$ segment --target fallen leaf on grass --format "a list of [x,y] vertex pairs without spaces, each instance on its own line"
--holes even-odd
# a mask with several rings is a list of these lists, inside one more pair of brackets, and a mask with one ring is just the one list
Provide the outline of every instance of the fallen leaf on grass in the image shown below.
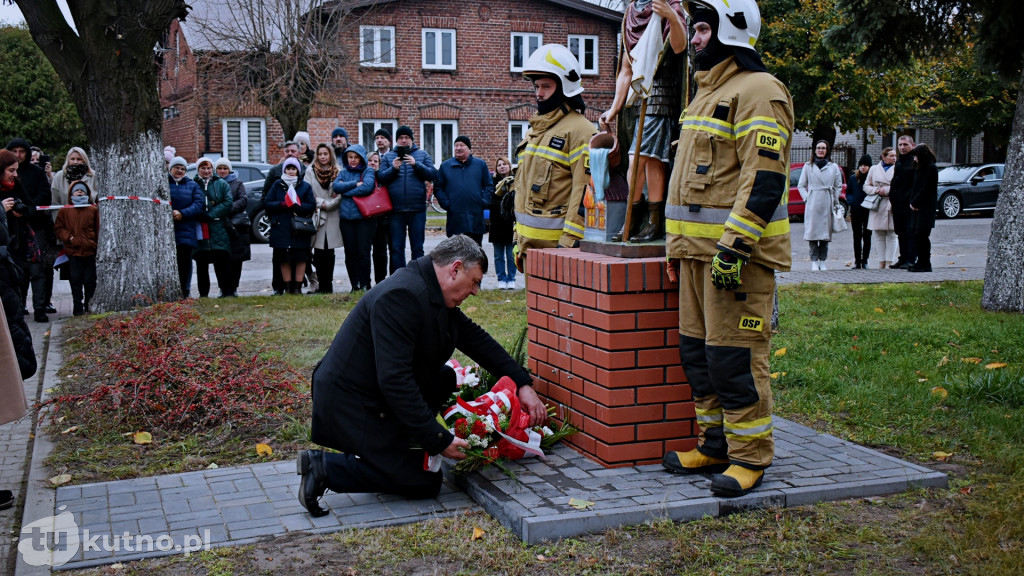
[[473,306],[471,306],[465,310],[465,312],[470,313],[475,312],[477,309],[477,307]]
[[771,379],[776,379],[779,377],[780,373],[778,372],[774,372],[769,374]]
[[253,308],[262,308],[266,305],[258,304],[260,305],[254,305]]
[[569,505],[579,510],[584,510],[592,506],[596,503],[588,501],[571,497],[569,501]]
[[953,328],[953,333],[957,335],[959,338],[961,335],[961,333],[954,329]]
[[873,310],[877,313],[884,313],[884,310],[881,308],[877,307]]
[[779,357],[783,356],[787,353],[787,349],[786,347],[782,347],[775,351],[774,355],[775,357]]
[[59,486],[67,483],[71,481],[72,479],[71,475],[66,473],[57,475],[49,479],[50,483],[55,486]]
[[77,431],[80,427],[76,425],[77,426],[72,426],[62,431],[61,434],[64,435]]
[[939,362],[937,366],[939,367],[947,365],[949,363],[949,359],[948,356],[943,356],[943,357]]
[[263,457],[268,457],[273,455],[273,450],[268,444],[260,443],[256,445],[256,451],[258,456]]
[[541,555],[537,555],[536,558],[539,562],[553,562],[557,560],[557,557],[547,556],[546,556],[542,554]]
[[919,378],[918,381],[919,383],[923,383],[928,381],[928,379],[926,378]]
[[145,444],[152,444],[152,434],[148,432],[142,431],[141,432],[137,432],[132,435],[133,441],[136,444],[144,445]]
[[985,368],[990,370],[994,369],[998,369],[1006,367],[1006,363],[1000,362],[994,362],[986,365],[985,364]]
[[962,494],[969,495],[973,492],[973,487],[971,486],[966,486],[962,488],[961,487],[960,491]]
[[486,533],[486,531],[478,527],[474,526],[472,535],[470,540],[477,540],[483,537]]
[[220,467],[215,463],[211,463],[205,468],[208,469],[217,469]]
[[961,361],[966,363],[979,364],[982,360],[981,358],[973,357],[969,357],[965,358],[961,358]]
[[942,387],[938,386],[931,388],[931,395],[939,397],[942,399],[946,399],[948,395],[948,391]]
[[939,451],[935,451],[937,452],[933,452],[933,458],[940,461],[946,462],[955,454]]

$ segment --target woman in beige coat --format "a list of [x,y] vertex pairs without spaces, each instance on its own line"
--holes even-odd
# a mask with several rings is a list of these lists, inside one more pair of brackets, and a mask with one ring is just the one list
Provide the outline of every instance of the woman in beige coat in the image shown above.
[[889,196],[890,183],[893,175],[892,168],[896,160],[896,151],[890,147],[885,147],[881,155],[881,161],[869,170],[864,186],[867,202],[876,197],[880,198],[877,208],[869,213],[867,228],[873,232],[873,243],[881,257],[879,267],[883,269],[895,261],[898,244],[897,243]]
[[322,143],[317,146],[313,164],[306,170],[304,178],[310,185],[316,198],[316,206],[319,212],[318,229],[313,241],[313,262],[319,285],[316,292],[328,294],[333,292],[333,281],[336,258],[334,249],[342,245],[339,209],[341,196],[333,192],[332,184],[339,171],[333,150],[329,144]]

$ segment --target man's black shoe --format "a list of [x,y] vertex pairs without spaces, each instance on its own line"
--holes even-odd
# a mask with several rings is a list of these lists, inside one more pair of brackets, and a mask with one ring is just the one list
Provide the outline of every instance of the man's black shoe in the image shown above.
[[896,263],[889,267],[895,269],[900,269],[909,268],[912,264],[909,262],[902,259],[898,259]]
[[915,265],[906,269],[911,272],[932,272],[931,266],[922,266]]
[[34,321],[40,323],[45,323],[49,322],[49,320],[45,313],[40,311],[34,313]]
[[47,304],[46,311],[49,314],[55,314],[58,312],[57,311],[51,302],[50,304]]
[[326,490],[327,486],[326,472],[323,461],[323,452],[318,450],[303,450],[298,453],[297,462],[297,472],[301,477],[298,498],[301,505],[314,517],[321,517],[327,515],[328,511],[320,507],[319,500]]
[[10,490],[0,490],[0,510],[10,509],[13,505],[15,500],[13,494]]

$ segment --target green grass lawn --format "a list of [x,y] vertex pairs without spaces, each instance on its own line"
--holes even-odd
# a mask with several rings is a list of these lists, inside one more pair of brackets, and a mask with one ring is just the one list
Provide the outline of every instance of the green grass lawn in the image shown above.
[[[780,288],[781,323],[773,342],[772,372],[777,413],[815,428],[951,474],[950,488],[779,510],[763,510],[681,524],[658,522],[536,546],[525,546],[488,516],[479,514],[382,529],[346,531],[330,536],[300,535],[252,546],[227,549],[192,557],[155,560],[130,565],[123,574],[165,574],[342,573],[347,565],[353,574],[437,573],[442,574],[947,574],[1019,575],[1024,561],[1024,316],[980,310],[981,282],[879,285],[788,285]],[[263,297],[198,301],[197,306],[207,323],[220,324],[236,320],[268,322],[260,336],[273,350],[267,353],[287,360],[306,379],[314,363],[322,356],[354,301],[349,295]],[[490,290],[466,301],[463,309],[508,347],[525,324],[525,293]],[[203,439],[175,439],[169,446],[129,447],[121,456],[120,474],[161,472],[161,462],[179,462],[164,471],[178,471],[184,459],[197,468],[207,464]],[[300,417],[267,438],[247,438],[216,454],[220,465],[258,462],[252,444],[263,439],[276,448],[274,458],[289,458],[303,444],[308,424]],[[70,471],[103,451],[121,450],[126,442],[113,422],[107,434],[96,433],[87,443],[73,444],[60,435],[52,466]],[[323,562],[294,569],[267,559],[297,556],[296,551]],[[68,321],[66,356],[77,353],[75,335],[88,317]],[[472,541],[473,526],[485,529],[486,537]],[[86,476],[103,478],[99,467]]]

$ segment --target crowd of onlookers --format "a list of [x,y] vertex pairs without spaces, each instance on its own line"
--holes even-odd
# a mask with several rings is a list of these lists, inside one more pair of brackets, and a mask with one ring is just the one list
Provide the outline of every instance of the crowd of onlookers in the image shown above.
[[[334,128],[330,141],[313,145],[307,132],[300,132],[283,146],[284,158],[270,169],[262,190],[262,202],[270,223],[269,243],[273,251],[273,293],[331,293],[335,287],[336,249],[344,249],[345,270],[353,290],[366,290],[406,264],[406,242],[414,259],[424,255],[427,207],[432,193],[447,212],[447,235],[466,234],[481,244],[487,229],[484,212],[490,208],[490,240],[493,245],[498,288],[515,289],[512,222],[501,217],[494,188],[501,194],[511,189],[512,164],[506,157],[496,160],[493,173],[484,161],[473,156],[469,137],[459,135],[454,144],[454,156],[436,167],[430,155],[415,143],[412,129],[401,125],[393,135],[384,127],[375,133],[373,151],[349,142],[345,128]],[[23,317],[31,312],[36,322],[47,322],[56,311],[51,302],[55,275],[71,284],[74,316],[86,313],[96,287],[96,256],[99,225],[94,173],[85,149],[72,146],[56,173],[50,157],[24,138],[13,138],[0,153],[0,189],[4,209],[0,218],[0,290],[8,317],[24,324]],[[199,297],[210,297],[212,268],[222,297],[237,296],[243,263],[251,259],[251,226],[246,189],[227,158],[199,158],[194,179],[187,176],[188,163],[169,146],[164,150],[182,296],[191,297],[192,274],[196,275]]]
[[[331,293],[335,284],[336,249],[343,248],[346,272],[353,290],[366,290],[406,264],[406,241],[414,260],[424,255],[427,207],[432,193],[447,212],[447,235],[466,234],[481,244],[486,229],[484,211],[491,207],[490,234],[500,289],[515,289],[515,271],[512,256],[512,222],[499,217],[494,184],[511,177],[512,162],[505,158],[497,160],[493,174],[483,161],[472,156],[470,138],[460,135],[453,144],[454,156],[436,168],[430,155],[415,143],[412,129],[401,125],[393,138],[388,129],[378,129],[374,136],[375,150],[368,151],[360,144],[349,144],[345,128],[334,128],[330,141],[313,145],[307,132],[300,132],[283,146],[283,159],[271,168],[262,188],[262,203],[270,223],[269,243],[273,251],[273,293],[301,293],[304,285],[310,293]],[[168,168],[181,288],[188,296],[194,261],[200,298],[210,296],[209,264],[213,265],[222,297],[236,296],[243,261],[251,259],[246,192],[226,159],[199,158],[195,179],[186,178],[186,161],[170,147],[164,150]],[[509,190],[508,180],[500,191]]]

